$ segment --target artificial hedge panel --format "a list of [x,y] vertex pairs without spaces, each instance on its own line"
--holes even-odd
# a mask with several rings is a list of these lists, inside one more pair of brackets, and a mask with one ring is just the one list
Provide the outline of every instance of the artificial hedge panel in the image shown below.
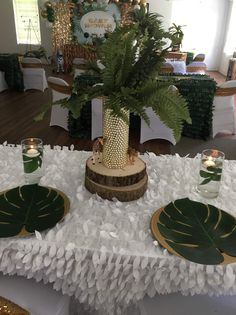
[[4,72],[5,74],[5,79],[9,89],[17,90],[19,91],[23,91],[24,89],[23,78],[23,74],[21,70],[17,54],[10,54],[4,53],[6,54],[0,54],[0,70]]
[[[91,103],[90,101],[86,103],[86,105],[81,110],[80,114],[80,118],[74,119],[71,112],[69,112],[68,121],[68,127],[69,135],[74,138],[89,139],[91,139]],[[86,75],[79,75],[81,76],[77,76],[74,80],[74,86],[80,86],[84,85],[91,86],[99,82],[98,78],[96,76]],[[77,89],[76,87],[75,90]],[[73,98],[73,93],[72,96]]]
[[190,114],[192,121],[192,125],[184,124],[183,132],[182,135],[189,137],[206,139],[210,136],[212,128],[213,106],[213,102],[214,96],[216,89],[216,82],[212,79],[206,76],[202,77],[197,77],[192,79],[190,78],[177,81],[175,84],[178,88],[180,92],[185,98],[188,103]]
[[[192,123],[191,125],[185,123],[182,135],[193,138],[197,138],[206,139],[210,136],[212,127],[212,119],[213,101],[216,88],[216,83],[213,79],[206,75],[181,75],[179,76],[170,75],[161,77],[165,80],[170,80],[171,84],[175,84],[178,88],[180,92],[185,98],[188,104]],[[80,138],[91,139],[91,102],[88,102],[86,106],[82,108],[80,117],[78,119],[74,119],[70,112],[68,123],[69,134],[71,137]],[[82,75],[75,78],[75,84],[83,84],[92,85],[98,82],[96,77]],[[132,125],[133,121],[131,118],[131,129],[134,129]],[[138,122],[134,120],[136,124]]]
[[68,125],[69,135],[74,138],[87,139],[91,139],[91,102],[87,102],[85,106],[81,109],[81,113],[79,118],[78,119],[74,119],[71,112],[69,112],[68,121]]

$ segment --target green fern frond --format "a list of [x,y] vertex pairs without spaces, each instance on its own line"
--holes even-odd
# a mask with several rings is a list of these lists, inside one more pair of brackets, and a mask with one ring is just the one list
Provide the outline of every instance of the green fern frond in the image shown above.
[[[180,94],[170,93],[168,91],[160,89],[158,92],[158,97],[159,103],[152,107],[154,111],[167,126],[173,130],[176,140],[177,142],[180,138],[183,127],[183,121],[190,120],[190,118],[188,112],[186,104],[183,100],[182,96]],[[177,106],[182,109],[179,111],[177,110]]]
[[[82,108],[89,101],[99,96],[104,97],[105,101],[104,108],[111,109],[112,115],[122,118],[128,124],[128,119],[121,109],[125,108],[144,119],[148,125],[150,122],[146,112],[146,108],[151,107],[153,110],[167,126],[173,130],[176,140],[180,138],[184,122],[191,123],[187,104],[183,97],[178,93],[174,93],[169,90],[169,86],[174,83],[169,81],[160,80],[158,73],[163,62],[166,51],[166,39],[171,38],[170,32],[165,32],[159,19],[160,15],[146,12],[142,5],[140,10],[134,10],[130,15],[134,23],[116,28],[103,43],[96,46],[98,58],[105,68],[100,70],[96,64],[87,63],[86,67],[96,73],[96,76],[83,76],[82,81],[78,78],[74,83],[71,97],[67,100],[59,101],[62,106],[66,107],[71,111],[74,118],[78,118]],[[95,84],[100,82],[100,86]]]

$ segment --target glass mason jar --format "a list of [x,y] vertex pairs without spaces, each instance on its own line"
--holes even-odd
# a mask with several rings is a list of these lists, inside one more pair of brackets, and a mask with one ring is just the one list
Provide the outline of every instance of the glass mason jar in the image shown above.
[[41,139],[37,138],[28,138],[21,141],[22,154],[24,173],[26,184],[35,184],[39,182],[41,177],[43,176],[43,142]]
[[221,179],[222,175],[224,158],[225,158],[225,154],[222,152],[218,150],[210,149],[206,149],[201,153],[200,166],[198,181],[198,187],[197,185],[198,190],[202,195],[203,196],[209,198],[214,198],[218,196],[219,192]]

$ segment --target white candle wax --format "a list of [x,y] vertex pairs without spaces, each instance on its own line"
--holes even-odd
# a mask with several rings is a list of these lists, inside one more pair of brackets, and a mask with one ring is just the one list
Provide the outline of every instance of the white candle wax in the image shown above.
[[212,157],[210,157],[205,161],[203,162],[205,163],[203,163],[205,167],[215,167],[216,166],[215,162],[214,162]]
[[27,150],[26,155],[29,157],[35,157],[39,155],[40,154],[38,150],[34,148],[31,148]]

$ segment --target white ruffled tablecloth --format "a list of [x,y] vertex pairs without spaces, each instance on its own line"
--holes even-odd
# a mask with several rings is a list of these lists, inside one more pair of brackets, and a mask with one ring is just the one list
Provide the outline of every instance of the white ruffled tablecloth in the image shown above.
[[[163,155],[158,157],[151,153],[141,156],[147,165],[147,170],[149,178],[148,189],[143,197],[136,201],[125,203],[103,200],[99,196],[90,194],[84,186],[85,163],[90,154],[89,152],[74,151],[67,148],[54,147],[53,151],[46,145],[44,157],[45,175],[41,180],[40,184],[57,188],[65,192],[70,199],[71,205],[70,211],[62,222],[58,223],[53,229],[23,238],[17,237],[0,239],[0,271],[7,274],[18,274],[26,277],[53,283],[55,289],[74,297],[81,303],[91,310],[98,310],[100,314],[124,314],[127,306],[140,300],[147,294],[152,297],[157,293],[166,294],[179,291],[183,294],[208,294],[213,295],[236,294],[236,264],[224,266],[209,266],[193,263],[170,254],[153,240],[150,230],[150,219],[155,210],[177,199],[187,197],[193,200],[212,204],[221,208],[236,216],[236,161],[225,161],[221,189],[218,198],[210,200],[205,199],[198,194],[195,189],[198,177],[199,163],[199,156],[193,159],[185,157]],[[24,184],[20,147],[11,147],[3,145],[0,149],[0,191],[15,187]]]

